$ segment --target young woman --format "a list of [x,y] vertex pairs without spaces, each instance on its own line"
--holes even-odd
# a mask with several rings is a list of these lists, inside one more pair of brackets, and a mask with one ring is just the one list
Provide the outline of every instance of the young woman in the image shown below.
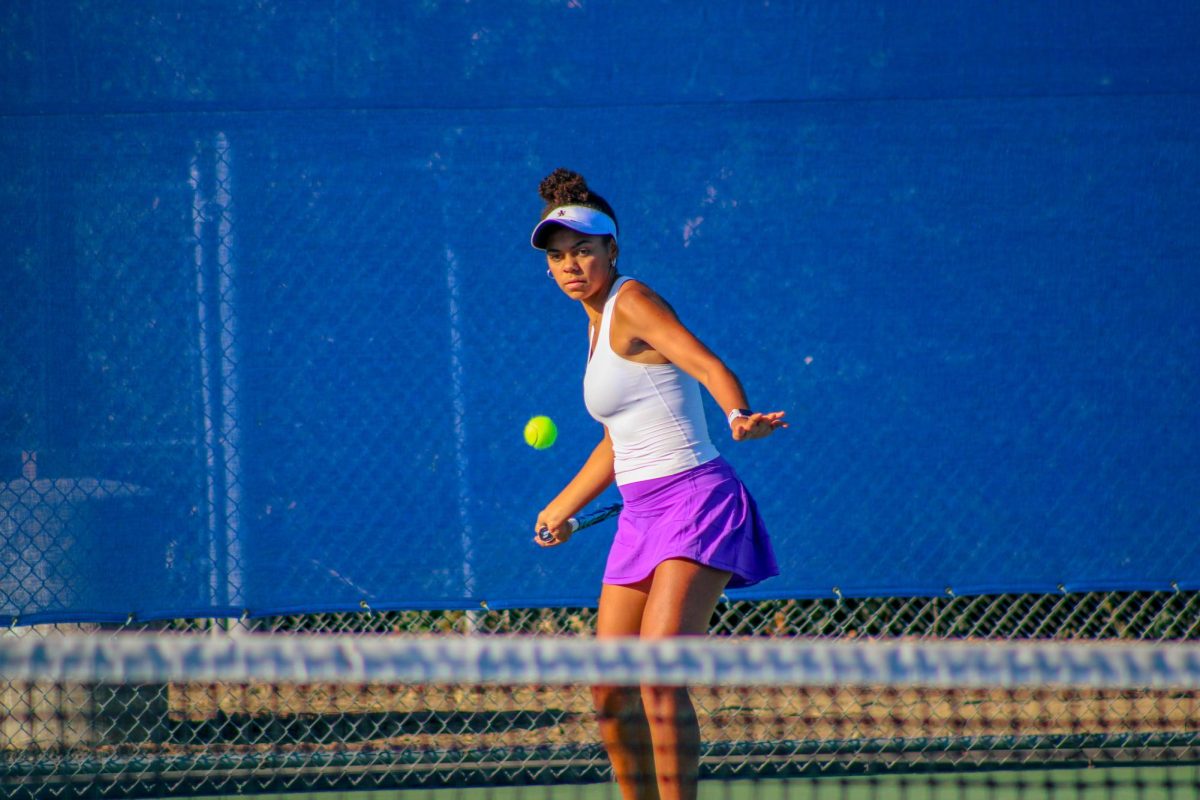
[[[535,531],[549,530],[550,541],[534,540],[543,547],[559,546],[571,538],[567,520],[615,481],[625,502],[604,574],[598,610],[597,637],[704,635],[717,602],[724,589],[748,586],[779,573],[772,549],[754,500],[708,438],[700,390],[703,385],[725,412],[734,441],[763,438],[786,426],[783,412],[751,412],[741,384],[732,371],[682,324],[669,304],[644,284],[618,274],[617,219],[611,207],[578,174],[558,168],[540,184],[540,193],[546,205],[530,242],[546,253],[549,274],[568,297],[581,303],[589,321],[589,355],[584,380],[585,403],[590,414],[604,425],[604,436],[577,474],[537,516]],[[640,688],[598,687],[593,690],[604,742],[625,799],[695,797],[700,733],[687,690],[648,686]]]

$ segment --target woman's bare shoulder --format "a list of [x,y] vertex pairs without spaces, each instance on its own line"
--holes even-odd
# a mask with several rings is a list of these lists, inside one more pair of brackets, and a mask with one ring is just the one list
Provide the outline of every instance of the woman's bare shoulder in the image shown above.
[[618,289],[618,299],[614,307],[614,311],[622,316],[642,314],[654,308],[666,309],[673,316],[677,316],[675,310],[668,301],[652,288],[640,280],[629,278]]

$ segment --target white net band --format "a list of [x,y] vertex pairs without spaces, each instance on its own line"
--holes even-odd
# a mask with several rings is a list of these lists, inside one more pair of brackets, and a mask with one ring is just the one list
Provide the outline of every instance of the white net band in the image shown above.
[[359,637],[323,635],[213,636],[155,634],[122,634],[107,636],[0,637],[0,679],[119,683],[235,682],[449,683],[577,685],[880,686],[974,687],[1075,686],[1094,688],[1200,688],[1200,644],[1174,644],[965,641],[961,642],[773,640],[677,639],[664,641],[567,639],[509,636],[467,637]]

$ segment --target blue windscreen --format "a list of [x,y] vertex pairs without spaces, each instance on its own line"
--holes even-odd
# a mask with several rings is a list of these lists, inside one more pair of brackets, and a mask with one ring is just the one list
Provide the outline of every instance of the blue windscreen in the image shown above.
[[[24,3],[0,17],[0,536],[0,611],[23,622],[375,609],[594,605],[614,524],[606,522],[549,551],[531,543],[534,517],[579,468],[603,432],[582,407],[587,319],[554,285],[527,239],[541,209],[536,184],[558,165],[578,170],[614,205],[621,223],[621,270],[653,286],[742,379],[754,408],[787,410],[792,427],[767,441],[733,443],[717,405],[706,399],[711,436],[756,497],[774,539],[782,575],[734,596],[768,598],[1200,588],[1200,230],[1200,11],[1194,3],[1026,3],[965,7],[903,3],[292,3],[286,2]],[[556,419],[560,440],[543,452],[524,445],[522,427],[536,413]]]

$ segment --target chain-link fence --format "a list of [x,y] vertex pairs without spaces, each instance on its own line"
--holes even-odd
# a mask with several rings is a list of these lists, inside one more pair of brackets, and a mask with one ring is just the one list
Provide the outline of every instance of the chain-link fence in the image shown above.
[[[861,598],[820,600],[740,601],[722,600],[715,612],[709,629],[712,635],[740,637],[898,638],[931,639],[948,638],[1170,641],[1200,639],[1200,594],[1193,592],[1099,592],[1082,594],[1037,595],[1021,594],[934,598]],[[544,608],[465,611],[422,611],[340,614],[308,614],[237,621],[181,620],[163,624],[169,629],[192,632],[238,629],[262,633],[314,632],[348,634],[532,634],[557,636],[588,635],[594,630],[595,608]]]
[[[597,534],[545,552],[527,542],[537,506],[556,494],[600,435],[578,399],[587,328],[526,243],[541,206],[534,187],[556,165],[581,169],[621,220],[621,270],[652,285],[742,378],[756,406],[788,410],[793,429],[753,450],[728,445],[721,410],[709,406],[710,431],[756,495],[775,540],[783,575],[720,606],[712,630],[730,637],[1200,639],[1200,459],[1197,194],[1194,13],[1116,8],[1066,24],[1057,10],[942,12],[856,3],[827,16],[796,5],[705,3],[683,16],[639,3],[593,27],[597,43],[560,70],[544,62],[564,14],[591,14],[576,3],[481,9],[478,4],[337,4],[316,14],[289,3],[239,2],[177,3],[166,13],[97,3],[17,4],[0,16],[0,243],[0,612],[11,636],[42,636],[58,629],[362,634],[589,634],[607,537]],[[7,788],[71,796],[419,782],[434,773],[449,781],[599,776],[603,769],[584,696],[545,694],[517,713],[459,714],[460,697],[382,698],[273,687],[71,687],[37,683],[1,687],[0,759]],[[813,723],[816,737],[750,734],[706,751],[707,770],[748,746],[764,765],[866,764],[865,740],[910,739],[905,697],[796,695],[788,712],[796,722],[829,719],[830,709],[875,706],[896,725],[856,731]],[[1153,698],[1132,745],[1169,749],[1197,717],[1188,699]],[[528,727],[555,729],[562,758],[545,768],[509,745]],[[538,453],[520,443],[524,420],[541,412],[558,420],[559,444]],[[1054,729],[1044,745],[1071,751],[1121,744]],[[1000,759],[1015,758],[1011,740],[979,740]],[[689,47],[661,47],[665,24]],[[411,744],[437,760],[412,768]],[[264,693],[250,715],[243,695]]]
[[[286,120],[233,118],[226,129],[193,134],[174,119],[141,120],[132,132],[101,118],[69,123],[23,120],[0,132],[19,153],[34,196],[5,195],[6,290],[0,353],[0,499],[2,612],[26,624],[76,617],[113,621],[282,611],[579,604],[594,600],[604,537],[579,537],[567,555],[517,545],[539,505],[556,494],[600,434],[577,397],[585,328],[524,242],[538,204],[516,189],[487,211],[510,220],[498,242],[458,221],[479,218],[471,183],[481,175],[502,186],[538,176],[491,165],[456,174],[434,154],[464,157],[464,135],[396,112],[374,112],[354,124],[335,114],[312,122],[311,139],[288,138]],[[1185,263],[1161,267],[1161,279],[1105,309],[1103,330],[1084,331],[1096,313],[1066,280],[1039,299],[1016,284],[948,303],[912,301],[902,332],[858,331],[855,326],[897,314],[890,292],[909,284],[881,267],[847,310],[844,280],[862,273],[857,264],[836,264],[786,291],[716,294],[709,287],[728,283],[727,251],[677,243],[652,209],[642,209],[624,242],[633,273],[660,288],[714,347],[729,356],[755,399],[793,412],[794,428],[767,443],[735,446],[710,403],[710,433],[750,486],[778,543],[782,574],[762,590],[776,597],[980,594],[1116,588],[1195,589],[1197,472],[1194,356],[1200,337],[1180,298],[1194,291]],[[524,447],[519,433],[527,417],[548,410],[559,420],[560,443],[545,452]],[[678,177],[682,184],[749,196],[753,181],[709,180],[703,160]],[[1041,342],[1019,370],[997,370],[1008,344],[1029,335]],[[1095,304],[1115,303],[1107,287],[1090,285],[1089,266],[1078,268]],[[480,279],[496,260],[513,265],[499,288]],[[768,358],[747,353],[746,336],[780,343]],[[388,141],[411,138],[412,158],[387,159]],[[675,256],[695,259],[686,273],[657,266]],[[341,157],[348,141],[368,148],[361,160]],[[722,223],[731,235],[740,225],[731,208]],[[378,171],[405,191],[380,190]],[[792,130],[784,112],[772,126]],[[745,169],[767,169],[755,155]]]
[[[331,230],[313,233],[303,210],[334,219],[349,195],[325,195],[333,159],[271,148],[273,128],[244,124],[232,135],[204,135],[179,148],[164,145],[171,137],[92,131],[104,151],[125,153],[121,169],[87,169],[78,153],[42,152],[38,159],[68,159],[71,180],[42,187],[6,302],[4,329],[13,345],[0,356],[12,392],[4,398],[2,450],[11,479],[0,485],[0,586],[13,635],[40,636],[72,626],[99,633],[150,627],[217,634],[302,631],[368,635],[526,633],[587,636],[595,624],[591,608],[498,608],[532,585],[553,601],[589,594],[579,571],[602,558],[604,537],[577,537],[572,562],[536,563],[512,544],[532,502],[562,480],[580,449],[569,430],[544,464],[516,440],[499,442],[482,431],[520,427],[530,378],[471,383],[492,355],[530,347],[527,331],[500,342],[467,312],[479,299],[463,281],[483,248],[384,223],[404,205],[383,192],[352,215],[356,225],[387,230],[345,260],[313,254],[340,246]],[[827,598],[723,601],[713,621],[714,634],[747,637],[1195,640],[1200,637],[1200,600],[1185,574],[1196,545],[1187,536],[1190,507],[1176,502],[1194,478],[1185,468],[1131,505],[1132,484],[1096,495],[1081,476],[1059,481],[1062,458],[1100,453],[1105,476],[1129,454],[1106,433],[1086,449],[1055,434],[1049,467],[1063,495],[1034,497],[1022,514],[1049,511],[1031,535],[1115,529],[1132,513],[1159,538],[1112,534],[1072,562],[1000,538],[1027,520],[996,500],[1020,489],[1007,461],[978,465],[942,460],[928,478],[890,470],[924,443],[874,427],[871,441],[886,457],[855,470],[856,443],[818,436],[804,458],[782,449],[747,464],[775,508],[766,513],[788,563],[779,593],[820,593]],[[222,686],[74,687],[34,682],[1,688],[0,766],[13,793],[90,796],[296,788],[594,779],[607,774],[586,691],[542,691],[521,708],[489,708],[452,691],[393,697],[321,687]],[[1032,749],[1075,758],[1096,748],[1139,759],[1190,746],[1196,712],[1192,697],[1136,699],[1136,729],[1101,734],[1076,721],[1041,730],[1035,747],[979,731],[957,731],[972,747],[942,751],[912,720],[932,714],[893,692],[797,693],[788,699],[788,731],[726,727],[719,708],[704,708],[707,771],[868,769],[881,763],[1011,763]],[[975,579],[996,564],[1061,569],[1117,564],[1165,591],[1079,593],[1064,576],[1053,593],[961,594],[957,579],[937,580],[938,597],[861,597],[864,575],[903,574],[898,553],[925,575],[954,574],[966,553]],[[1079,437],[1080,395],[1067,392],[1039,412],[1037,432],[1012,415],[995,430],[1022,439],[1062,428]],[[415,287],[411,270],[380,281],[371,263],[411,242],[439,243],[421,258],[436,265],[437,280]],[[286,203],[272,214],[262,202],[238,206],[235,143],[260,160],[246,172],[259,190],[285,182]],[[406,434],[410,408],[449,408],[454,436],[421,442]],[[858,389],[857,378],[834,372],[825,379],[818,416]],[[533,731],[558,747],[549,761],[518,746]],[[1157,467],[1190,453],[1184,436],[1163,446]],[[424,202],[430,206],[467,192],[447,179]],[[459,609],[375,611],[374,606],[437,606],[448,597]],[[470,604],[486,577],[501,603]],[[801,561],[811,555],[837,567],[829,580]],[[845,710],[870,707],[888,721],[869,725]],[[143,621],[192,610],[213,619]],[[793,390],[803,379],[782,373],[763,377]],[[851,534],[825,537],[832,520],[845,518]],[[1165,396],[1188,396],[1187,376],[1166,387]],[[262,616],[261,608],[298,606],[295,616]],[[1132,555],[1176,561],[1153,570]],[[340,182],[364,174],[338,164]],[[841,419],[842,434],[865,423]],[[375,122],[394,134],[401,120]]]
[[[3,314],[0,318],[0,613],[23,624],[86,618],[92,622],[402,608],[564,605],[594,603],[605,537],[582,537],[550,553],[520,545],[538,507],[556,494],[601,434],[578,398],[587,326],[577,307],[562,297],[526,240],[541,204],[533,189],[560,156],[531,115],[494,107],[453,114],[386,106],[290,111],[0,116],[0,146],[13,170],[0,190]],[[693,136],[694,112],[661,106],[622,110],[634,150],[590,178],[619,209],[623,270],[660,290],[692,328],[736,369],[756,406],[790,411],[794,428],[767,442],[736,446],[710,400],[709,432],[754,492],[778,546],[782,576],[740,598],[910,595],[1197,588],[1197,372],[1190,227],[1192,161],[1160,156],[1197,129],[1159,93],[1132,111],[1116,101],[998,109],[988,96],[951,108],[893,106],[894,118],[831,104],[736,105],[705,113],[706,137]],[[529,416],[550,411],[559,423],[560,442],[545,452],[524,447],[519,433]],[[759,244],[747,231],[780,208],[804,209],[787,235]],[[1143,190],[1154,219],[1117,229],[1104,222]],[[585,141],[607,111],[574,114],[554,139]],[[1105,144],[1126,119],[1138,119],[1112,159]],[[1045,172],[1054,178],[1032,193],[1026,176]],[[998,153],[1021,152],[1020,171]]]
[[[495,702],[479,687],[418,687],[404,691],[368,686],[233,684],[80,687],[37,682],[8,684],[2,688],[4,720],[0,742],[0,783],[14,796],[121,796],[289,789],[534,783],[605,779],[609,774],[587,688],[532,688],[518,704]],[[967,728],[940,725],[937,703],[889,688],[773,691],[770,726],[746,709],[735,714],[707,695],[696,699],[705,739],[704,774],[743,776],[1015,765],[1100,758],[1106,761],[1162,760],[1195,752],[1200,734],[1200,698],[1189,692],[1075,692],[1064,706],[1035,694],[1005,701]],[[722,602],[713,617],[713,635],[740,637],[870,638],[1022,640],[1027,639],[1154,641],[1200,639],[1200,595],[1178,592],[798,601]],[[594,609],[477,610],[306,615],[246,620],[177,620],[153,627],[214,635],[305,632],[368,636],[525,633],[549,636],[590,636],[594,625]],[[34,626],[9,634],[48,636],[64,626]],[[98,635],[147,626],[82,626]],[[964,706],[995,701],[983,694],[953,701]],[[752,710],[755,698],[740,698]]]

